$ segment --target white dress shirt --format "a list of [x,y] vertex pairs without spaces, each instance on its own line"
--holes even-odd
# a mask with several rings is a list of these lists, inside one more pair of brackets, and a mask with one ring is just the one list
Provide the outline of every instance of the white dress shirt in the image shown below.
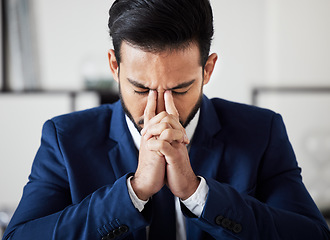
[[[185,218],[181,210],[180,203],[181,202],[194,214],[198,217],[200,217],[204,207],[209,189],[208,185],[203,177],[199,177],[201,180],[199,185],[196,191],[186,200],[182,200],[175,196],[175,206],[176,228],[176,240],[186,240],[186,233]],[[131,177],[127,179],[128,192],[134,206],[141,212],[148,201],[144,201],[138,198],[133,189],[130,182]],[[130,132],[133,138],[135,145],[138,150],[140,147],[141,135],[135,127],[131,121],[126,115],[126,121]],[[191,141],[193,137],[199,118],[200,112],[199,110],[195,116],[186,128],[186,132],[189,140]],[[149,230],[147,227],[147,240]],[[189,145],[188,148],[189,151]]]

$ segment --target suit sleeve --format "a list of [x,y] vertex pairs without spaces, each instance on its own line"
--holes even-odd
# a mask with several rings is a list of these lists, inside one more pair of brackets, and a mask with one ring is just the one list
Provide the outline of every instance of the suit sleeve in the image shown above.
[[57,138],[56,130],[53,122],[50,120],[44,124],[43,130],[41,144],[33,164],[31,174],[28,182],[24,189],[22,198],[18,207],[6,231],[3,239],[23,239],[27,240],[44,239],[64,239],[68,240],[75,239],[101,239],[108,234],[114,234],[117,239],[122,239],[138,229],[145,227],[148,223],[146,219],[133,205],[128,194],[126,182],[127,175],[120,178],[112,185],[105,186],[97,190],[89,195],[78,204],[72,204],[70,193],[70,188],[65,165]]
[[[268,145],[264,153],[259,168],[258,182],[255,190],[255,194],[251,195],[240,193],[231,186],[226,184],[221,183],[213,179],[206,179],[209,189],[205,207],[200,218],[193,217],[189,219],[216,239],[229,239],[256,240],[261,239],[276,240],[291,240],[330,239],[330,233],[327,225],[303,184],[298,166],[281,117],[276,114],[273,118],[271,128],[271,133]],[[185,213],[189,215],[186,208]]]

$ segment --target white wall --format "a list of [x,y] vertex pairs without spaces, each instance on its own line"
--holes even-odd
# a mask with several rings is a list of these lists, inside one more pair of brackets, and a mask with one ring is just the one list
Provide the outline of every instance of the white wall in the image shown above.
[[280,85],[325,86],[330,86],[330,17],[329,12],[330,6],[330,2],[326,0],[268,0],[268,7],[270,27],[267,31],[268,33],[268,53],[267,62],[269,66],[267,78],[274,84]]
[[[14,209],[21,198],[23,187],[26,183],[30,172],[33,160],[40,144],[42,126],[44,122],[53,117],[62,114],[72,111],[71,107],[72,99],[69,93],[55,93],[51,94],[43,93],[20,94],[0,94],[0,187],[0,213],[3,208]],[[97,94],[85,92],[78,94],[75,99],[76,110],[80,110],[97,106],[99,101]]]
[[0,192],[0,211],[3,206],[10,207],[14,207],[20,199],[23,188],[27,181],[31,168],[32,162],[40,143],[41,131],[42,126],[45,121],[55,115],[66,113],[70,111],[70,102],[69,95],[59,94],[49,96],[29,95],[9,95],[0,95],[0,108],[1,112],[0,125]]
[[113,1],[70,0],[33,0],[35,8],[35,14],[37,38],[39,49],[40,66],[42,83],[43,89],[81,89],[85,86],[83,81],[84,73],[84,66],[91,65],[95,66],[101,75],[106,75],[110,76],[110,71],[108,70],[107,53],[111,46],[111,42],[109,37],[107,24],[108,18],[108,11]]
[[[0,91],[3,87],[3,71],[2,73],[3,69],[1,68],[3,68],[2,57],[3,52],[2,45],[3,44],[2,41],[3,33],[2,24],[0,24]],[[2,15],[2,4],[0,4],[0,18],[1,20],[3,16]]]
[[[281,48],[283,48],[282,54],[279,58],[283,59],[280,66],[280,77],[283,82],[293,79],[294,83],[298,84],[303,81],[306,85],[325,85],[329,86],[330,80],[330,18],[329,13],[330,5],[330,1],[326,0],[308,1],[291,1],[288,2],[291,10],[298,9],[291,18],[288,11],[283,11],[283,28],[281,34],[283,37],[279,42]],[[282,8],[286,10],[285,6],[288,4],[284,1],[281,1]],[[292,37],[286,33],[292,33]]]
[[220,97],[242,102],[249,102],[250,98],[250,87],[257,82],[264,80],[265,76],[265,60],[264,51],[265,45],[264,41],[265,29],[264,14],[265,4],[263,0],[252,0],[248,1],[238,0],[231,1],[217,0],[213,0],[211,3],[213,7],[214,13],[215,35],[211,51],[216,52],[219,58],[212,80],[206,87],[205,92],[209,97]]

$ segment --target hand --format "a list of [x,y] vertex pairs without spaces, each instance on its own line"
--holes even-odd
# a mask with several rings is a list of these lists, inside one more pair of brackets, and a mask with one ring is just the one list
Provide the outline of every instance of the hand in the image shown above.
[[[140,146],[139,155],[138,166],[134,176],[131,180],[132,187],[138,198],[142,200],[146,200],[156,193],[164,186],[165,182],[165,167],[166,163],[163,155],[156,151],[152,151],[147,148],[147,144],[148,138],[142,137]],[[155,91],[150,91],[148,96],[148,100],[146,108],[144,112],[144,126],[148,125],[150,120],[155,117],[156,105],[156,95]]]
[[191,167],[189,157],[186,146],[189,142],[185,130],[179,121],[179,114],[175,106],[172,95],[170,91],[166,91],[164,95],[166,112],[163,112],[152,118],[145,126],[141,133],[144,139],[147,139],[148,143],[148,149],[155,152],[160,156],[164,156],[166,163],[166,182],[173,194],[184,200],[191,196],[196,190],[199,184],[199,180],[194,173]]

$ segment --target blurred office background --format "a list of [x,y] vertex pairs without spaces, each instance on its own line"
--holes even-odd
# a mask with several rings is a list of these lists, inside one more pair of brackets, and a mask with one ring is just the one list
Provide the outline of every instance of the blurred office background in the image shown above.
[[[304,182],[325,216],[329,216],[330,202],[330,29],[330,0],[210,0],[214,10],[215,32],[212,51],[218,53],[219,59],[211,81],[205,88],[205,94],[210,97],[217,97],[273,109],[282,114],[300,165],[303,169]],[[113,102],[116,98],[117,87],[108,68],[107,51],[111,46],[107,25],[108,10],[113,1],[69,0],[1,0],[0,77],[0,227],[4,226],[9,216],[17,205],[28,177],[33,159],[40,142],[42,124],[48,119],[56,115],[97,106],[105,102]]]

